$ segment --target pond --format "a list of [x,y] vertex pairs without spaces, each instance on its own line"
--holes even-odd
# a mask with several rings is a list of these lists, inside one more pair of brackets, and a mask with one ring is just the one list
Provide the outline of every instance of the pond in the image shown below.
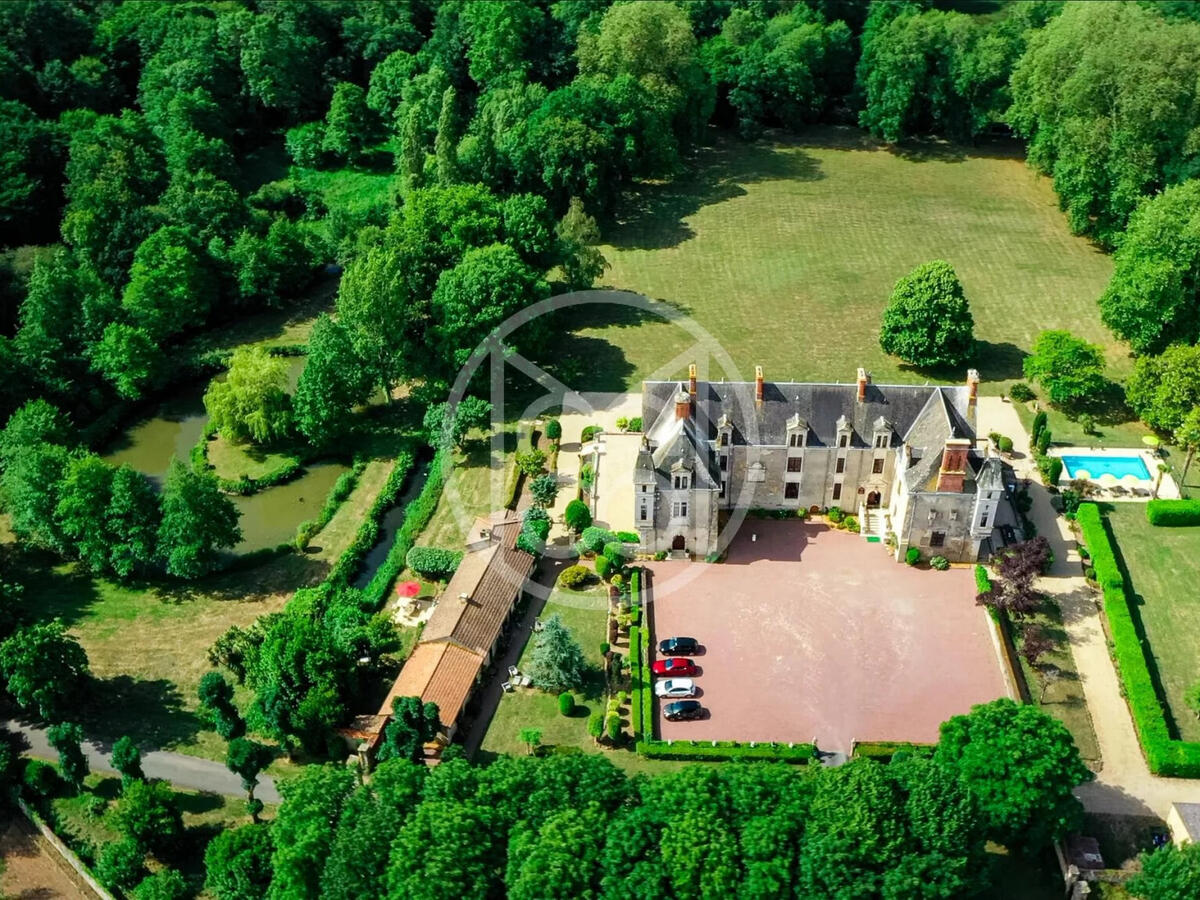
[[[285,484],[270,488],[250,496],[230,496],[241,513],[240,523],[245,539],[234,549],[237,554],[276,546],[293,538],[299,523],[317,516],[333,484],[348,467],[335,462],[319,462],[307,466],[303,475]],[[192,448],[200,438],[208,421],[203,405],[202,397],[206,382],[181,389],[178,396],[163,404],[156,415],[131,426],[110,447],[104,458],[115,465],[126,463],[148,476],[160,487],[173,456],[187,462]],[[290,360],[289,373],[294,380],[303,366],[303,359]]]

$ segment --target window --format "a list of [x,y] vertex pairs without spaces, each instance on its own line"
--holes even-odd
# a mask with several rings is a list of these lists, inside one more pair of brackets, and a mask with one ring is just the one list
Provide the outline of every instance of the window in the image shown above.
[[881,474],[884,472],[885,460],[884,458],[878,458],[873,460],[873,465],[872,470],[873,474]]
[[726,494],[727,484],[726,480],[721,480],[720,486],[719,497],[724,498]]
[[835,483],[833,487],[832,498],[835,502],[836,501],[840,500],[841,495],[842,483]]
[[944,532],[933,531],[930,536],[930,547],[940,547],[944,546],[945,536]]
[[984,528],[988,527],[990,512],[991,511],[985,510],[982,515],[980,520],[979,527]]
[[803,446],[803,434],[798,432],[794,432],[789,435],[789,447],[795,448]]
[[838,446],[842,448],[849,447],[850,434],[843,434],[839,436],[839,441]]
[[688,505],[686,501],[676,501],[672,503],[672,518],[686,518],[688,511]]
[[642,504],[640,507],[640,512],[639,517],[640,521],[644,522],[648,521],[648,508],[646,504]]
[[728,446],[729,442],[729,434],[726,432],[721,432],[719,439],[719,446],[724,447]]
[[678,490],[683,490],[688,488],[689,484],[689,480],[687,475],[674,475],[674,488]]
[[802,471],[802,464],[803,460],[802,457],[789,457],[787,460],[787,471],[795,473]]
[[880,434],[875,436],[875,442],[874,446],[878,449],[883,448],[887,448],[889,441],[888,435],[884,434]]
[[719,465],[721,471],[727,471],[728,467],[728,455],[721,455],[719,458]]
[[787,482],[785,485],[785,499],[794,500],[799,498],[799,482]]
[[845,471],[845,457],[840,457],[836,459],[835,473],[841,474]]

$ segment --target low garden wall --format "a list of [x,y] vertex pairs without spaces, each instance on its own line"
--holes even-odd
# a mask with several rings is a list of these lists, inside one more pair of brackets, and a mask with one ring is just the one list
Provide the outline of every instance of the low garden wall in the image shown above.
[[1195,778],[1200,776],[1200,742],[1188,742],[1172,738],[1168,729],[1162,700],[1151,673],[1146,657],[1149,648],[1140,624],[1133,611],[1126,577],[1118,563],[1107,524],[1095,503],[1082,503],[1077,516],[1084,544],[1090,553],[1096,580],[1103,594],[1103,604],[1116,664],[1138,737],[1151,772],[1158,775]]

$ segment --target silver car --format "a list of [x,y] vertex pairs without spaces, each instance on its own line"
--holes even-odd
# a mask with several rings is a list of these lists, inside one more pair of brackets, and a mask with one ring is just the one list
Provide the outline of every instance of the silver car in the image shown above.
[[695,696],[696,686],[692,678],[672,678],[655,682],[655,695],[663,698],[689,698]]

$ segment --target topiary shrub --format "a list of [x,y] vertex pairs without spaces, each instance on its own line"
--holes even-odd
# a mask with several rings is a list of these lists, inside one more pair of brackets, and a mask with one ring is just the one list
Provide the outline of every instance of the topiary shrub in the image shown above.
[[921,558],[921,553],[919,548],[915,547],[911,547],[906,551],[905,558],[906,565],[914,566],[918,564]]
[[668,552],[664,550],[654,552],[653,559],[656,561],[662,561],[666,560],[668,556]]
[[628,428],[629,432],[641,432],[643,429],[643,418],[639,416],[637,417],[633,417],[629,419]]
[[588,527],[583,530],[579,543],[588,553],[600,553],[606,544],[615,540],[615,535],[606,529],[595,527]]
[[1015,401],[1024,403],[1036,399],[1036,395],[1032,388],[1027,384],[1022,382],[1018,382],[1011,387],[1009,391],[1010,398]]
[[860,533],[860,524],[858,520],[855,516],[850,515],[845,517],[842,523],[844,528],[853,533]]
[[544,431],[546,437],[552,441],[558,441],[561,439],[562,431],[561,423],[556,419],[551,419],[546,423]]
[[836,525],[840,525],[845,517],[845,514],[841,508],[837,506],[834,506],[829,508],[826,515],[830,522]]
[[616,533],[616,541],[626,544],[636,544],[640,543],[640,536],[636,532],[628,531],[621,531]]
[[574,499],[569,502],[564,513],[564,522],[572,532],[581,532],[591,527],[592,523],[592,516],[588,505],[580,499]]
[[1036,448],[1039,454],[1046,454],[1052,440],[1052,431],[1047,427],[1040,431],[1036,440]]
[[607,579],[613,571],[613,564],[611,560],[604,556],[597,556],[595,560],[596,573],[603,579]]
[[931,558],[930,563],[931,567],[942,572],[950,568],[950,562],[944,557],[939,555]]
[[1047,413],[1043,410],[1039,410],[1035,415],[1031,426],[1030,433],[1031,443],[1036,446],[1037,441],[1042,431],[1046,429],[1047,425]]
[[[1037,459],[1037,466],[1044,483],[1048,486],[1053,486],[1057,484],[1061,476],[1063,469],[1063,463],[1061,457],[1042,456]],[[1048,432],[1043,432],[1043,434],[1048,434]]]
[[620,717],[616,714],[612,714],[607,717],[605,727],[607,737],[611,742],[615,743],[619,740],[621,732]]
[[431,547],[413,546],[406,555],[405,562],[407,567],[425,577],[437,580],[444,580],[449,578],[457,568],[463,557],[462,551]]
[[573,713],[575,706],[574,696],[569,691],[560,693],[558,697],[558,706],[560,714],[564,716],[569,716]]
[[590,583],[595,577],[594,573],[586,567],[581,565],[574,565],[563,569],[558,578],[559,587],[575,590],[581,589]]
[[1146,504],[1147,519],[1150,524],[1156,526],[1175,527],[1200,525],[1200,500],[1193,499],[1183,500],[1173,500],[1153,499]]
[[1001,453],[1008,454],[1012,453],[1014,448],[1013,442],[1011,438],[1003,435],[999,437],[998,448]]
[[581,442],[585,444],[590,442],[597,435],[603,433],[604,430],[602,426],[598,425],[590,425],[582,428],[581,438]]
[[602,550],[602,554],[610,560],[614,567],[619,569],[624,565],[625,561],[622,543],[615,541],[610,541],[605,544]]

